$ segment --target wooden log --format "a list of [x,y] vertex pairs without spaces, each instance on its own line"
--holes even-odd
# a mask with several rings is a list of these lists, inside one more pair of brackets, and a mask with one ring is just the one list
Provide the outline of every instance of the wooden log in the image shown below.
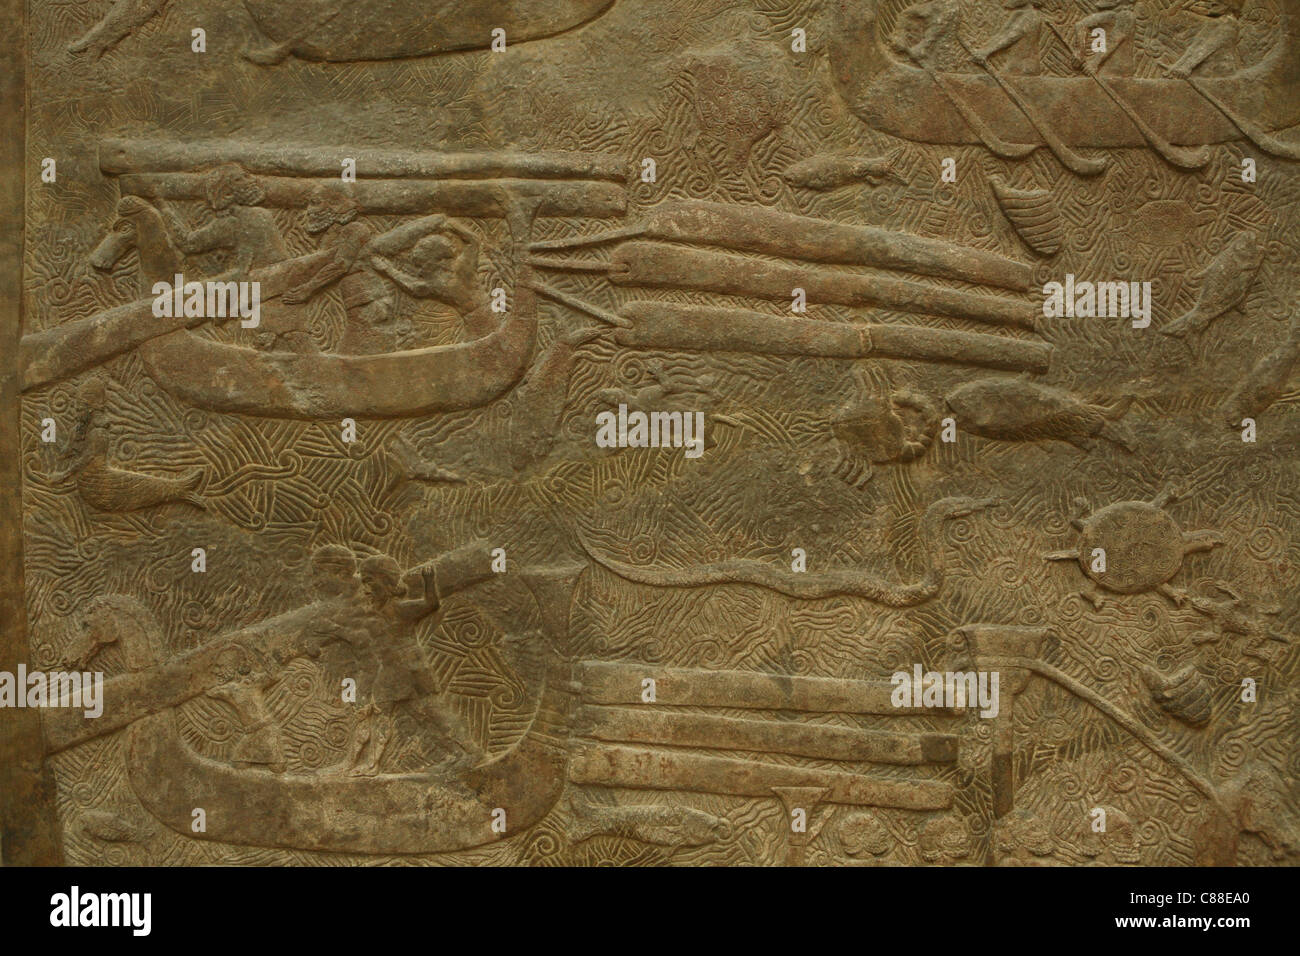
[[354,158],[359,179],[477,179],[600,180],[621,183],[627,180],[628,164],[622,157],[560,152],[529,153],[508,151],[437,152],[433,151],[329,147],[241,141],[231,139],[182,141],[169,138],[110,138],[101,142],[98,161],[102,172],[109,175],[150,172],[186,172],[226,163],[237,163],[250,173],[282,176],[340,178],[342,159]]
[[[328,181],[278,176],[258,177],[266,193],[262,205],[281,208],[305,208],[315,190],[324,189],[345,193],[358,201],[364,214],[427,214],[440,211],[453,216],[481,218],[504,218],[509,199],[536,200],[539,216],[602,218],[620,217],[626,213],[626,195],[622,188],[612,183],[587,181],[545,181],[521,179],[459,180],[413,179],[343,183],[336,178]],[[129,173],[119,179],[120,192],[150,199],[191,200],[203,197],[204,176],[201,172]]]
[[1042,372],[1049,367],[1053,347],[1044,343],[995,335],[897,325],[843,323],[772,315],[746,310],[707,307],[650,301],[635,301],[622,308],[622,314],[633,321],[630,328],[615,330],[614,337],[619,344],[636,348],[714,352],[722,351],[851,359],[871,357],[909,359],[1001,369]]
[[824,802],[837,804],[923,810],[945,809],[953,805],[954,787],[941,781],[880,779],[853,773],[802,768],[749,760],[599,744],[585,744],[575,747],[569,764],[569,779],[576,784],[642,789],[682,791],[754,797],[770,797],[774,787],[816,787],[825,789]]
[[660,205],[646,213],[643,233],[650,237],[826,263],[869,266],[966,281],[1020,291],[1032,288],[1032,266],[988,251],[874,227],[844,224],[761,207],[688,200]]
[[579,665],[578,674],[584,703],[610,705],[641,704],[642,680],[647,677],[656,680],[656,706],[710,706],[735,708],[895,715],[918,714],[952,714],[950,710],[935,708],[915,708],[895,707],[891,700],[893,685],[888,681],[864,681],[823,677],[793,676],[744,671],[673,668],[649,664],[586,661]]
[[630,241],[615,247],[610,268],[611,281],[619,284],[750,296],[790,303],[793,289],[804,288],[809,304],[835,304],[859,307],[867,306],[965,319],[989,324],[1034,329],[1035,315],[1028,301],[949,289],[885,275],[849,272],[794,265],[650,242]]
[[580,710],[575,724],[580,735],[597,740],[786,754],[832,760],[861,761],[903,765],[954,762],[957,757],[957,736],[945,734],[894,733],[803,722],[731,718],[706,714],[669,712],[640,705],[631,707],[588,706]]

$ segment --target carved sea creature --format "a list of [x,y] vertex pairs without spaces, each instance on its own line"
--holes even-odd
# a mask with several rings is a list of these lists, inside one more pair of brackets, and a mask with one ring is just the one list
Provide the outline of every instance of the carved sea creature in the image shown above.
[[94,509],[110,512],[129,512],[170,503],[186,503],[202,509],[206,507],[205,499],[195,491],[203,479],[202,471],[194,471],[182,478],[159,477],[117,467],[109,464],[112,424],[104,412],[107,395],[104,383],[95,377],[83,384],[78,394],[83,410],[65,457],[72,459],[67,468],[53,477],[57,480],[72,476],[83,500]]
[[782,174],[783,179],[792,186],[824,191],[863,182],[876,186],[889,177],[904,185],[907,181],[896,171],[900,151],[895,151],[884,157],[872,157],[838,154],[812,156],[791,165]]
[[[1176,497],[1167,489],[1150,502],[1126,501],[1111,504],[1091,514],[1072,519],[1070,524],[1082,533],[1077,550],[1051,552],[1045,555],[1046,560],[1077,560],[1082,571],[1097,587],[1119,594],[1134,594],[1155,589],[1180,606],[1187,600],[1183,591],[1169,587],[1168,583],[1180,569],[1186,554],[1209,550],[1224,543],[1221,535],[1213,531],[1183,532],[1175,521],[1162,509]],[[1094,590],[1083,594],[1097,609],[1102,606],[1102,597]],[[1076,501],[1077,505],[1086,506],[1086,502]]]
[[1064,226],[1053,194],[1048,190],[1025,190],[1015,189],[995,177],[991,182],[994,194],[1000,207],[1019,237],[1035,252],[1045,256],[1054,255],[1060,248],[1064,240]]
[[658,587],[692,587],[709,584],[745,583],[770,589],[795,598],[814,599],[840,595],[863,598],[894,607],[908,607],[923,603],[938,594],[944,575],[943,544],[939,537],[940,526],[947,521],[972,514],[996,503],[992,498],[949,497],[935,502],[927,508],[922,518],[918,538],[927,559],[925,572],[916,581],[897,581],[859,569],[837,569],[822,571],[792,572],[753,559],[738,559],[682,569],[637,567],[614,559],[591,546],[579,531],[578,538],[585,552],[603,566],[626,580]]
[[1212,260],[1201,275],[1202,283],[1196,304],[1186,313],[1159,330],[1164,334],[1181,337],[1193,332],[1199,333],[1205,330],[1209,324],[1227,312],[1240,306],[1250,291],[1263,259],[1263,253],[1255,233],[1248,231],[1235,235]]
[[1133,439],[1115,420],[1126,413],[1134,397],[1128,394],[1110,406],[1086,403],[1067,392],[1020,377],[1015,379],[987,378],[963,384],[947,395],[946,402],[955,414],[960,429],[983,437],[1007,440],[1061,440],[1087,451],[1092,437],[1104,438],[1129,451],[1133,451]]
[[616,836],[667,847],[698,846],[729,838],[732,832],[730,821],[690,808],[648,804],[624,806],[600,806],[571,795],[570,805],[575,817],[574,825],[566,831],[573,843],[579,843],[597,836]]
[[1147,667],[1141,669],[1143,679],[1155,702],[1163,709],[1178,719],[1194,727],[1203,727],[1211,718],[1213,702],[1209,684],[1193,665],[1188,665],[1169,675],[1165,675],[1154,669]]
[[1235,635],[1247,638],[1242,649],[1243,654],[1265,660],[1270,658],[1263,650],[1266,641],[1290,645],[1290,638],[1273,630],[1267,618],[1281,614],[1280,604],[1258,609],[1224,582],[1214,582],[1212,587],[1227,596],[1227,600],[1217,601],[1208,597],[1192,595],[1188,600],[1195,611],[1208,617],[1216,630],[1193,635],[1191,639],[1194,644],[1204,644]]
[[868,857],[881,855],[888,851],[895,841],[877,815],[868,811],[850,813],[842,821],[836,830],[846,853],[853,857]]
[[1259,360],[1250,370],[1245,377],[1219,406],[1219,413],[1230,427],[1240,428],[1244,418],[1258,416],[1286,393],[1289,380],[1300,358],[1300,314],[1292,318],[1287,341]]
[[1105,816],[1105,829],[1099,832],[1092,829],[1092,816],[1088,816],[1081,832],[1081,853],[1096,861],[1096,865],[1134,865],[1140,861],[1140,840],[1137,828],[1131,818],[1121,809],[1111,806],[1102,806]]
[[840,457],[833,471],[836,476],[858,488],[871,479],[873,464],[911,461],[923,454],[931,444],[939,419],[939,411],[932,399],[910,388],[892,391],[887,386],[879,387],[860,370],[857,375],[858,389],[854,399],[831,420],[831,430],[837,441]]

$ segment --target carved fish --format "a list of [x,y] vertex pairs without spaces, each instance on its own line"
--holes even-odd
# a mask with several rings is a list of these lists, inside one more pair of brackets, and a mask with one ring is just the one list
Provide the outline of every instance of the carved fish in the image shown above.
[[1031,250],[1045,256],[1054,255],[1060,248],[1064,240],[1064,225],[1054,198],[1049,190],[1024,190],[1014,189],[998,179],[991,179],[992,188],[999,205],[1017,234]]
[[162,478],[109,466],[103,458],[92,458],[81,469],[77,475],[76,483],[83,499],[97,509],[110,512],[127,512],[174,502],[183,502],[199,508],[206,508],[205,499],[195,491],[203,477],[202,471],[195,471],[182,479]]
[[1142,676],[1155,701],[1163,709],[1178,719],[1194,727],[1204,726],[1210,719],[1213,704],[1210,688],[1205,679],[1193,665],[1188,665],[1173,674],[1166,676],[1150,668],[1142,668]]
[[729,821],[704,812],[688,808],[652,805],[613,806],[602,807],[576,800],[570,802],[577,818],[568,835],[575,844],[599,836],[616,836],[667,847],[705,845],[730,836],[732,831]]
[[492,44],[494,28],[503,29],[508,44],[558,35],[597,18],[613,5],[614,0],[459,0],[453,3],[431,3],[426,0],[369,0],[357,3],[334,0],[245,0],[245,5],[259,28],[273,42],[269,47],[245,53],[249,59],[262,64],[275,64],[292,55],[306,60],[336,62],[406,58],[460,51],[487,49]]
[[1201,332],[1216,319],[1242,304],[1254,283],[1255,277],[1262,263],[1263,253],[1255,233],[1250,231],[1236,235],[1214,258],[1202,273],[1202,286],[1196,303],[1192,309],[1160,330],[1163,334],[1181,337],[1190,332]]
[[1218,407],[1228,425],[1239,428],[1244,418],[1255,417],[1269,407],[1285,393],[1289,379],[1300,357],[1300,318],[1293,319],[1291,332],[1286,342],[1257,362],[1242,381]]
[[900,153],[896,151],[884,157],[871,157],[847,155],[820,155],[807,158],[788,167],[782,175],[784,180],[792,186],[824,191],[862,182],[878,185],[888,177],[906,185],[906,180],[897,172],[897,162]]
[[1011,379],[989,378],[963,384],[948,395],[945,400],[955,414],[959,428],[982,437],[1006,440],[1062,440],[1086,450],[1092,437],[1102,437],[1131,452],[1133,439],[1114,420],[1123,415],[1131,404],[1132,396],[1126,396],[1111,406],[1087,403],[1064,391],[1021,378]]

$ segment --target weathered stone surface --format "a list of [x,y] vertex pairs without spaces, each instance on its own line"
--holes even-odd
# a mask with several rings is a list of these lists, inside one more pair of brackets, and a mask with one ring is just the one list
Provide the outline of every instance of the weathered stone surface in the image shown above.
[[28,5],[10,1],[3,83],[0,416],[0,859],[7,863],[274,863],[988,865],[1293,864],[1300,849],[1296,795],[1300,528],[1297,297],[1300,201],[1300,1],[1032,0],[477,0],[465,3],[124,0]]

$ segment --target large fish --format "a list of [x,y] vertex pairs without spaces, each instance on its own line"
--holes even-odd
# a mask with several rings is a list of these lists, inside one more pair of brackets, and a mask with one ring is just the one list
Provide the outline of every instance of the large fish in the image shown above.
[[872,157],[852,155],[820,155],[811,157],[788,166],[781,176],[789,185],[820,191],[825,191],[856,183],[867,182],[874,186],[881,184],[887,177],[906,185],[906,180],[898,173],[897,166],[899,155],[897,151],[885,157]]
[[1256,417],[1286,393],[1289,380],[1300,357],[1300,316],[1292,319],[1290,335],[1283,344],[1257,362],[1240,383],[1220,405],[1218,410],[1230,427],[1240,427],[1243,418]]
[[578,843],[596,836],[617,836],[662,846],[698,846],[728,838],[732,831],[729,821],[695,809],[657,805],[599,806],[574,799],[570,803],[577,819],[568,832],[572,842]]
[[1182,337],[1189,333],[1202,331],[1212,322],[1227,312],[1241,305],[1252,288],[1257,273],[1262,263],[1263,253],[1255,233],[1250,231],[1235,235],[1202,272],[1202,283],[1196,304],[1187,313],[1160,329],[1163,334]]
[[1087,403],[1064,391],[1021,378],[1012,379],[992,378],[981,379],[961,385],[945,398],[955,415],[958,428],[981,437],[1018,441],[1061,440],[1087,450],[1093,437],[1103,438],[1131,451],[1133,439],[1114,420],[1123,415],[1131,404],[1132,396],[1127,396],[1110,406]]
[[504,30],[507,45],[566,32],[599,16],[612,6],[615,0],[243,0],[247,9],[271,45],[245,54],[255,62],[272,65],[291,55],[307,60],[335,62],[418,57],[451,52],[489,49],[496,29]]

